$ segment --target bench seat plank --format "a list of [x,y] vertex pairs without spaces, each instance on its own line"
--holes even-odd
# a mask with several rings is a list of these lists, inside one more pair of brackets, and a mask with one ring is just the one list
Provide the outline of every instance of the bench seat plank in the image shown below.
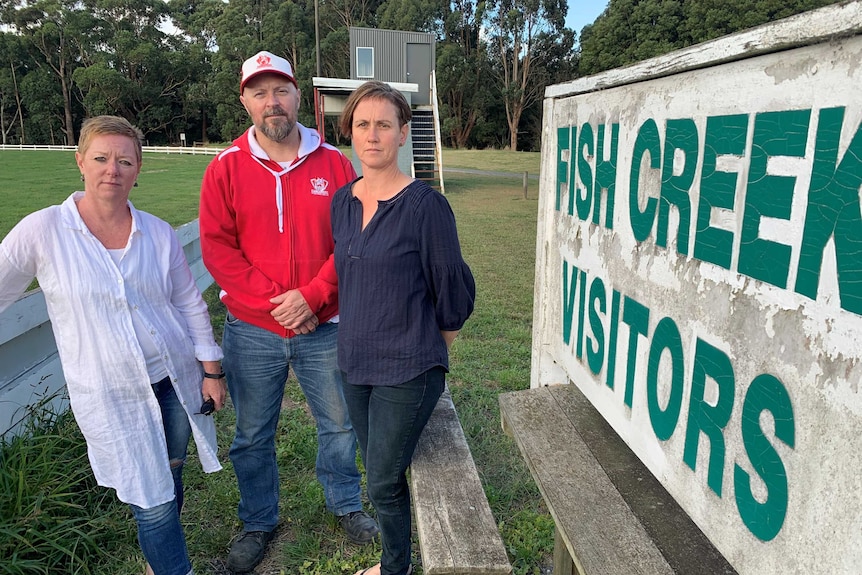
[[414,454],[410,470],[411,489],[421,550],[423,572],[427,575],[508,575],[512,569],[484,491],[450,395],[447,389],[441,397],[421,437]]
[[579,572],[591,575],[673,575],[672,570],[603,470],[553,395],[550,388],[546,387],[501,394],[499,399],[504,430],[515,440],[554,519],[558,537],[563,540]]
[[562,539],[580,573],[589,575],[675,573],[690,575],[733,575],[735,571],[669,494],[574,385],[560,385],[508,393],[500,395],[501,417],[504,430],[515,439],[555,520],[558,539]]

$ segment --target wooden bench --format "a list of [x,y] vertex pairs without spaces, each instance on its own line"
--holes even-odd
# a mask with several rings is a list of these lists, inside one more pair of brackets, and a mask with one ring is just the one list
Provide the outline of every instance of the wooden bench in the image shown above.
[[494,518],[492,514],[448,389],[441,397],[421,437],[414,454],[410,470],[411,490],[420,545],[423,571],[425,575],[508,575],[512,570]]
[[503,430],[515,440],[555,521],[554,575],[667,575],[671,574],[704,575],[736,574],[735,570],[717,550],[657,480],[574,385],[557,385],[501,394],[499,398]]

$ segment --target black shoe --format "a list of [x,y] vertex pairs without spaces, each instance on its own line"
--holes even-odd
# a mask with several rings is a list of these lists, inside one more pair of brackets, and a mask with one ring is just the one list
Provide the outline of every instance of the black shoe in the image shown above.
[[370,543],[379,537],[380,532],[377,523],[364,511],[359,510],[349,513],[343,516],[338,517],[339,524],[347,536],[352,542],[362,545]]
[[228,568],[235,573],[247,573],[251,571],[263,560],[267,546],[274,536],[274,531],[269,532],[259,531],[243,531],[233,543],[230,550],[227,561]]

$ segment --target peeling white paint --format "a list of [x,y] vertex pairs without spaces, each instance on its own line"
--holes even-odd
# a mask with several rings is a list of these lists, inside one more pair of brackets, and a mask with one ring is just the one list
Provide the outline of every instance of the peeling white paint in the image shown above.
[[[579,93],[571,85],[547,90],[538,240],[532,386],[568,380],[578,386],[624,440],[742,575],[774,573],[855,573],[862,561],[862,519],[857,498],[862,489],[862,316],[842,307],[835,242],[826,242],[815,300],[796,290],[821,109],[845,108],[837,149],[842,158],[862,123],[862,36],[862,2],[855,1],[816,12],[809,21],[845,26],[848,10],[856,25],[848,37],[815,40],[805,37],[805,18],[796,33],[800,47],[658,77],[635,75],[643,66],[631,69],[627,84],[618,71],[612,75],[616,84],[600,91]],[[605,202],[598,223],[568,213],[568,191],[561,193],[561,210],[556,212],[557,128],[574,126],[577,131],[587,121],[596,133],[600,126],[619,125],[616,188],[612,226],[605,225]],[[695,256],[708,118],[746,115],[745,154],[719,154],[715,159],[716,172],[736,183],[731,207],[712,206],[706,214],[709,227],[732,236],[729,259],[720,265]],[[751,182],[753,133],[758,113],[811,110],[808,125],[797,125],[802,143],[798,156],[771,154],[763,175],[790,182],[789,204],[768,200],[763,214],[746,222]],[[743,418],[760,430],[784,467],[788,487],[786,515],[775,538],[764,542],[743,520],[733,482],[736,466],[750,478],[751,497],[765,505],[775,493],[753,461],[765,453],[748,453],[743,430]],[[682,179],[688,161],[698,160],[690,188],[681,191],[691,200],[689,238],[680,245],[681,210],[671,203],[667,215],[667,237],[661,246],[655,217],[646,237],[635,238],[638,213],[648,213],[650,200],[661,202],[664,153],[668,123],[677,121],[682,130],[693,126],[699,136],[697,154],[674,149],[666,175]],[[662,441],[655,436],[647,401],[648,361],[652,345],[674,346],[684,356],[683,394],[672,436]],[[725,447],[720,496],[709,486],[710,440],[700,432],[694,472],[683,460],[693,402],[693,379],[696,368],[704,370],[703,405],[717,409],[732,377],[733,403],[722,431]],[[600,316],[598,329],[579,309],[571,310],[572,341],[563,345],[562,263],[585,274],[588,284],[605,286],[607,312]],[[787,247],[788,273],[773,284],[741,269],[741,252],[752,247],[741,239],[756,221],[756,241]],[[757,379],[762,385],[771,378],[779,382],[789,399],[793,414],[781,421],[768,408],[747,417],[744,406]],[[616,356],[611,370],[606,357],[597,375],[584,356],[576,355],[579,328],[587,342],[616,333]],[[655,122],[660,150],[655,169],[651,151],[643,155],[634,201],[629,188],[638,137],[647,121]],[[659,405],[665,410],[671,396],[670,348],[662,350],[656,373]],[[732,36],[708,47],[711,54],[738,51],[741,37]],[[672,338],[656,343],[656,328],[662,320],[669,334],[678,329],[679,345]],[[630,323],[645,309],[645,333],[632,337]],[[630,407],[625,403],[629,361],[635,362]],[[795,434],[791,445],[777,436],[789,421]],[[616,325],[612,325],[612,293],[620,298]],[[607,132],[604,149],[594,152],[599,159],[611,157]],[[676,55],[652,65],[658,69],[685,56]],[[613,390],[607,383],[609,371],[616,373]],[[751,255],[744,263],[755,267],[760,262]],[[772,31],[788,31],[781,23]],[[595,168],[596,157],[586,159]]]

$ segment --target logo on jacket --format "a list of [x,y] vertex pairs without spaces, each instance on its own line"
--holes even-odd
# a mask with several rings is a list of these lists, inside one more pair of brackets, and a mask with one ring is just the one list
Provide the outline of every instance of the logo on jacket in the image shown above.
[[311,193],[314,195],[325,196],[329,196],[328,187],[328,181],[323,178],[317,177],[310,180],[312,187]]

